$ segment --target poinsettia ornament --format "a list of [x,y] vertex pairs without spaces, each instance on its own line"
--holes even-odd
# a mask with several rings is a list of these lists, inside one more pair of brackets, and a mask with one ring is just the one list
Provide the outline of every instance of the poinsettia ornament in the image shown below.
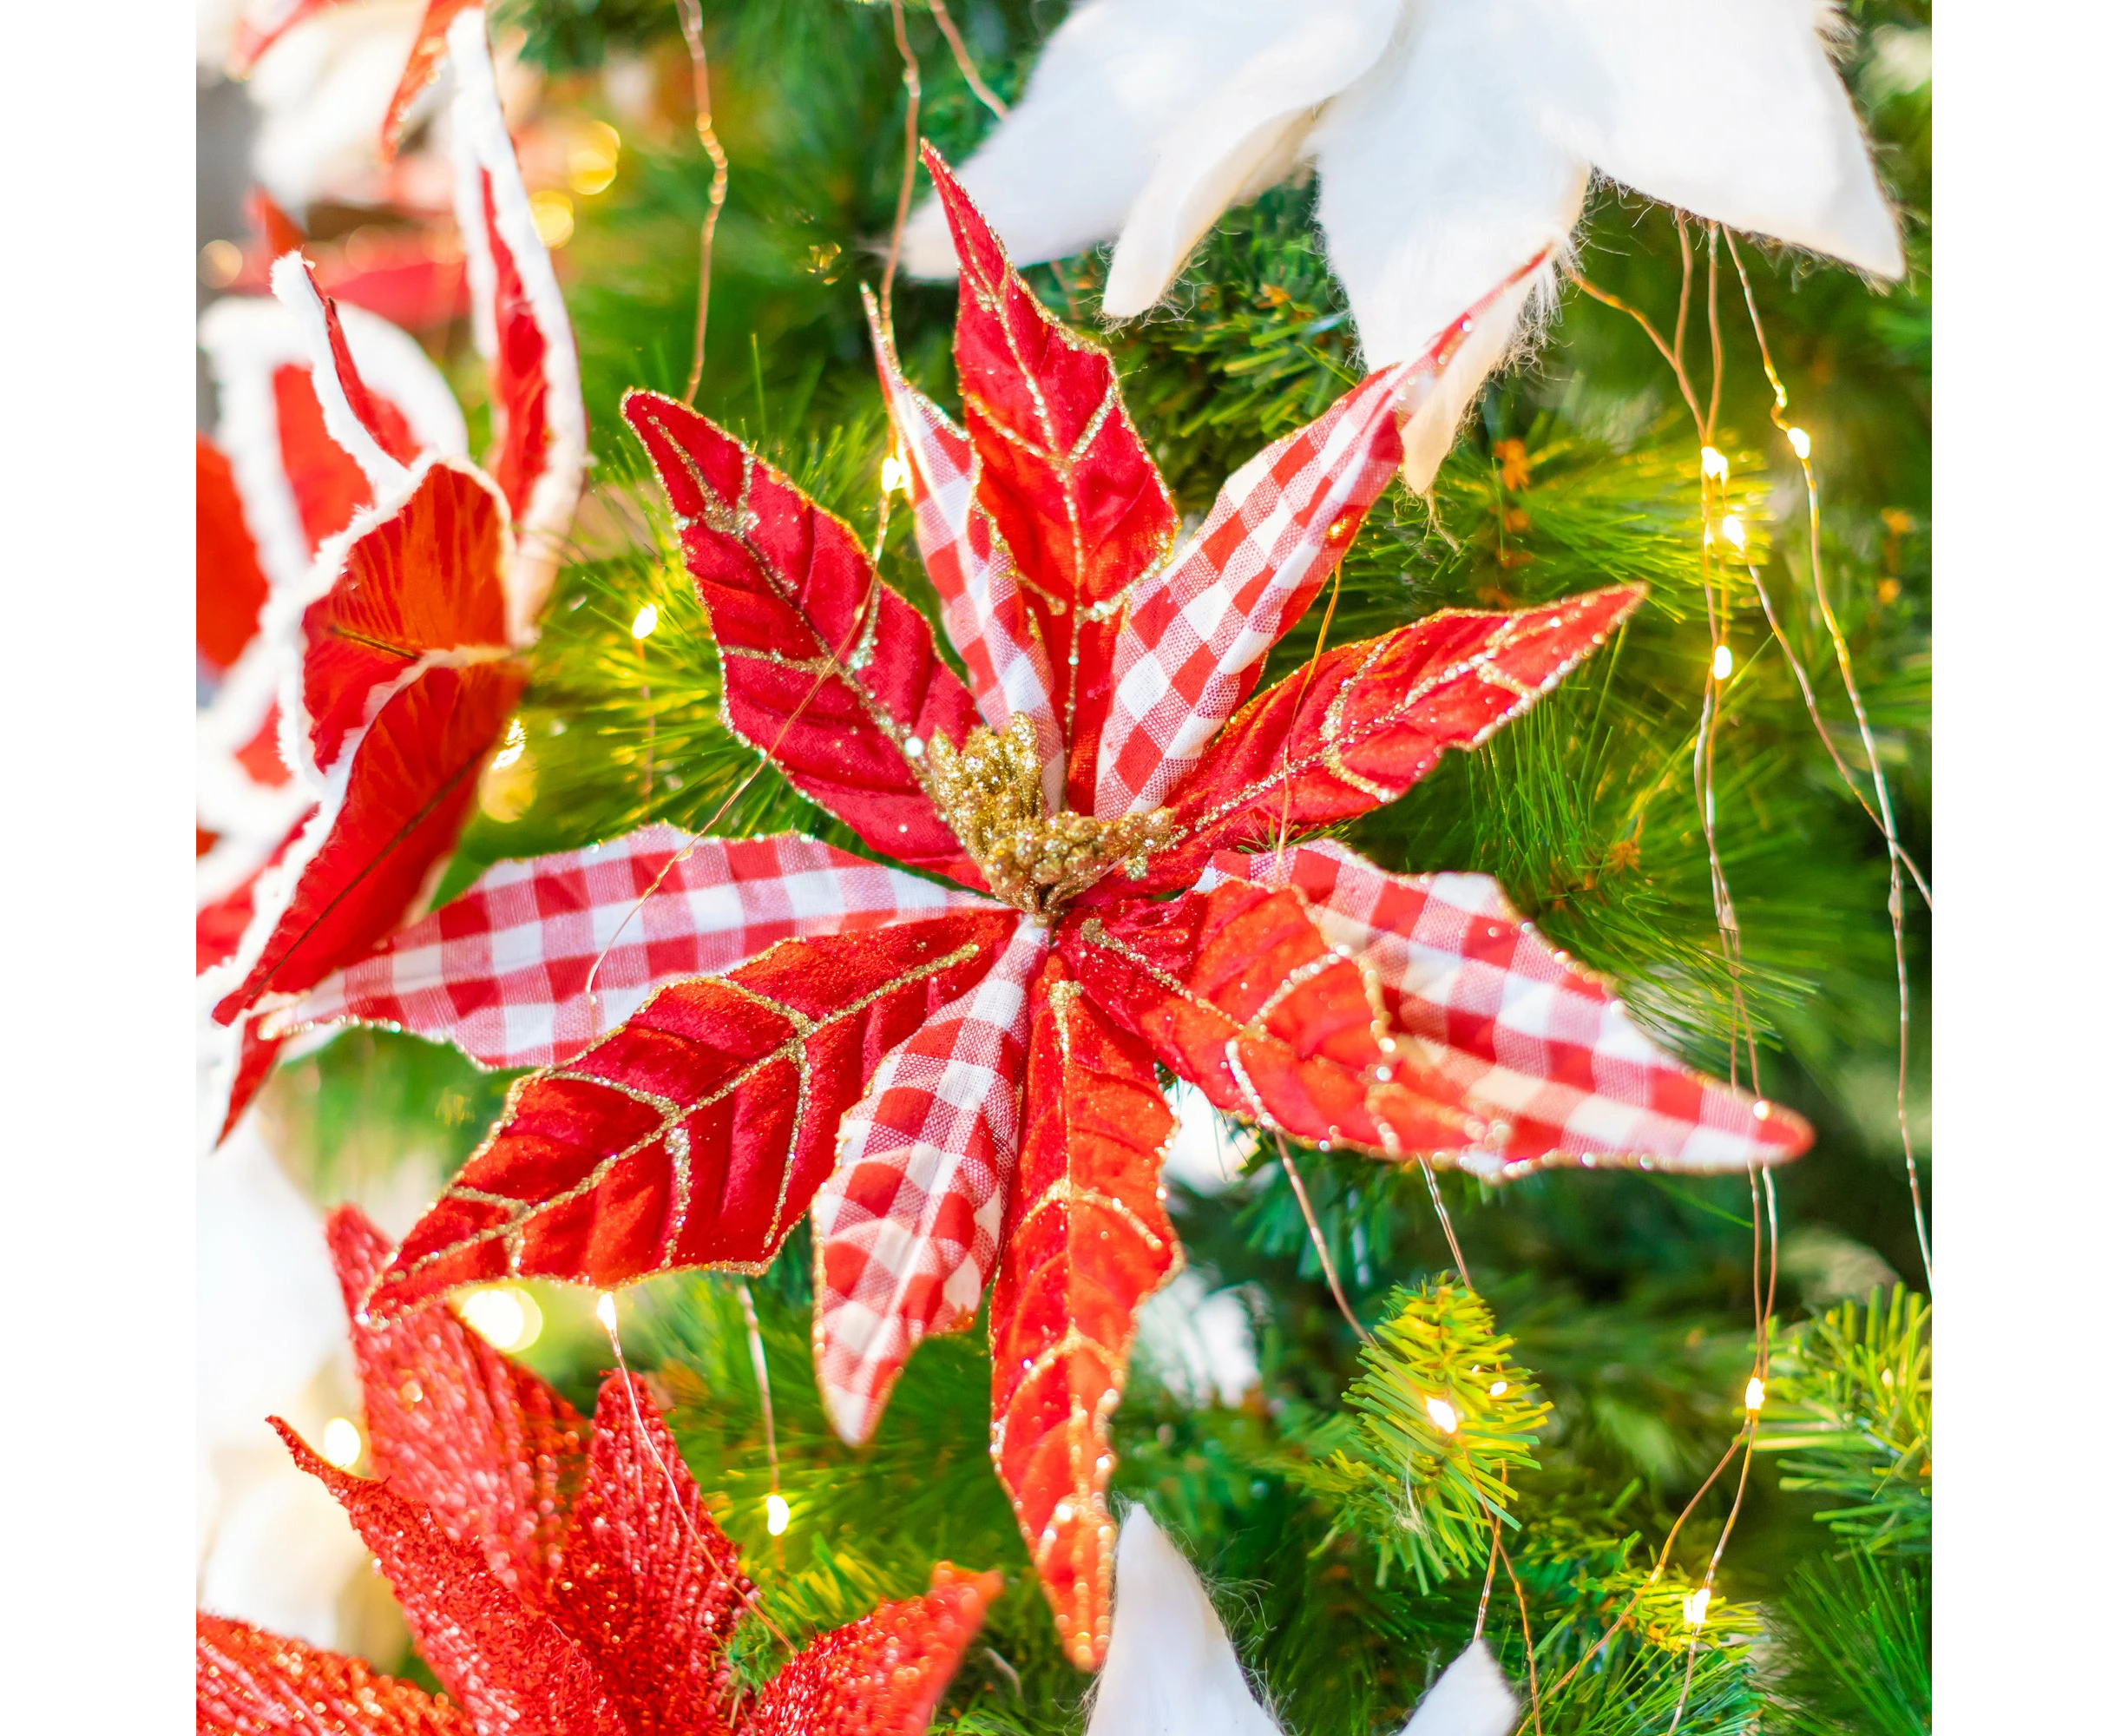
[[1792,1156],[1809,1138],[1795,1117],[1688,1074],[1634,1032],[1614,1000],[1515,918],[1481,876],[1398,878],[1329,845],[1276,848],[1396,799],[1452,747],[1472,747],[1540,698],[1639,601],[1622,588],[1515,613],[1447,611],[1323,656],[1251,701],[1270,646],[1307,610],[1399,460],[1395,405],[1442,371],[1472,319],[1243,466],[1188,537],[1126,411],[1110,359],[1051,319],[936,157],[929,159],[963,261],[956,344],[966,431],[905,385],[882,332],[880,370],[909,473],[920,548],[972,685],[951,673],[917,611],[880,581],[855,534],[727,433],[682,405],[639,391],[623,407],[655,464],[720,653],[728,724],[875,850],[937,877],[928,883],[798,838],[621,844],[493,870],[464,897],[320,985],[273,1028],[358,1016],[455,1040],[483,1060],[544,1062],[379,1279],[369,1306],[385,1317],[463,1285],[521,1272],[611,1285],[684,1266],[760,1270],[809,1208],[814,1223],[817,1371],[833,1424],[852,1442],[868,1435],[915,1343],[970,1322],[992,1278],[993,1454],[1071,1656],[1092,1668],[1107,1643],[1111,1543],[1108,1417],[1121,1391],[1137,1306],[1180,1264],[1159,1178],[1172,1125],[1160,1070],[1199,1087],[1220,1110],[1284,1137],[1502,1177],[1553,1162],[1731,1169]]
[[357,484],[319,526],[347,511],[298,579],[275,589],[262,616],[263,654],[277,680],[280,757],[312,803],[242,893],[241,935],[208,979],[215,1018],[245,1032],[229,1115],[263,1079],[275,1041],[256,1027],[258,1012],[298,995],[396,929],[426,898],[476,798],[479,772],[500,741],[524,680],[515,654],[529,641],[575,510],[585,461],[585,426],[573,341],[548,257],[536,233],[496,99],[482,11],[471,10],[451,25],[462,225],[468,239],[478,345],[488,358],[494,440],[483,467],[422,440],[359,367],[339,311],[321,293],[299,253],[276,263],[274,291],[305,337],[318,411],[340,471]]
[[[1310,162],[1318,176],[1317,220],[1368,361],[1377,367],[1419,354],[1445,322],[1524,259],[1567,245],[1595,174],[1708,219],[1829,254],[1884,279],[1903,271],[1898,226],[1876,181],[1867,142],[1828,53],[1838,15],[1824,0],[1085,0],[1048,39],[1021,102],[962,167],[962,175],[1022,263],[1061,257],[1114,239],[1103,306],[1109,316],[1133,317],[1153,306],[1220,212]],[[1507,352],[1527,306],[1550,304],[1548,267],[1493,306],[1428,403],[1413,406],[1403,432],[1407,480],[1427,487],[1470,400]],[[916,275],[953,275],[950,213],[936,201],[911,217],[902,256]]]
[[[442,70],[451,27],[462,14],[482,8],[483,0],[421,0],[418,7],[394,7],[391,11],[404,11],[413,28],[402,69],[383,115],[378,141],[380,152],[388,161],[395,152],[414,105]],[[230,45],[227,68],[232,77],[247,76],[262,56],[291,30],[325,12],[347,7],[351,0],[246,0],[239,13]],[[367,5],[384,31],[391,33],[400,22],[375,5]],[[353,0],[358,12],[365,9],[366,0]]]
[[[200,829],[212,835],[213,858],[201,864],[202,902],[212,903],[248,878],[309,805],[280,756],[276,706],[282,645],[259,628],[269,596],[299,586],[323,542],[371,502],[371,483],[358,464],[329,434],[312,380],[312,352],[300,316],[272,299],[233,295],[213,303],[200,320],[200,344],[217,391],[215,436],[196,436],[198,654],[202,676],[215,685],[200,724],[197,781]],[[339,310],[350,362],[396,437],[416,448],[462,456],[467,448],[463,418],[442,375],[408,334],[374,315],[353,308]],[[211,937],[203,932],[201,968],[210,962]]]
[[416,1644],[450,1698],[436,1697],[351,1660],[203,1612],[197,1618],[196,1698],[200,1731],[400,1736],[415,1732],[518,1732],[529,1736],[919,1736],[999,1587],[998,1576],[939,1567],[929,1593],[881,1608],[807,1645],[756,1693],[732,1680],[726,1648],[758,1595],[703,1501],[643,1382],[621,1373],[608,1378],[588,1424],[545,1382],[502,1356],[438,1305],[373,1327],[356,1312],[390,1246],[357,1210],[342,1207],[328,1231],[350,1316],[376,1480],[351,1476],[319,1460],[285,1424],[276,1423],[297,1462],[338,1498],[398,1595]]
[[[1281,1727],[1252,1695],[1225,1630],[1192,1567],[1142,1506],[1127,1515],[1118,1549],[1115,1636],[1098,1682],[1085,1736],[1282,1736]],[[1399,1736],[1508,1736],[1520,1721],[1520,1706],[1481,1640],[1477,1640],[1443,1670]]]

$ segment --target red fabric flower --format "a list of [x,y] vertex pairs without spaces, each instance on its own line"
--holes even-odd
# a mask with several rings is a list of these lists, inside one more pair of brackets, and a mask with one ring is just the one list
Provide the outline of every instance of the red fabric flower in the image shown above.
[[[324,1463],[278,1421],[292,1455],[339,1498],[397,1594],[416,1644],[450,1696],[435,1697],[351,1660],[202,1612],[197,1620],[197,1721],[200,1731],[378,1736],[510,1731],[530,1736],[920,1736],[1001,1581],[942,1565],[927,1595],[885,1606],[804,1647],[756,1694],[732,1680],[726,1649],[757,1595],[732,1547],[710,1515],[642,1383],[614,1375],[588,1424],[544,1382],[497,1353],[439,1305],[352,1332],[376,1480],[351,1476]],[[389,1245],[357,1210],[342,1207],[327,1229],[351,1314],[384,1261]]]
[[[409,115],[415,102],[440,71],[456,20],[469,10],[479,10],[483,0],[427,0],[403,70],[381,122],[378,148],[388,163],[396,152]],[[263,55],[291,29],[344,0],[246,0],[238,14],[228,57],[229,74],[240,77],[249,73]]]
[[[917,1340],[969,1324],[993,1278],[994,1455],[1071,1656],[1091,1668],[1106,1647],[1110,1584],[1109,1436],[1138,1305],[1179,1263],[1159,1176],[1172,1124],[1158,1069],[1195,1083],[1225,1112],[1289,1138],[1504,1177],[1556,1161],[1728,1169],[1790,1157],[1809,1139],[1796,1117],[1692,1075],[1650,1045],[1600,985],[1549,950],[1481,876],[1390,877],[1333,845],[1282,845],[1396,799],[1450,747],[1473,747],[1559,681],[1639,599],[1624,588],[1517,613],[1445,612],[1323,656],[1251,701],[1269,647],[1305,612],[1399,460],[1394,404],[1436,377],[1471,319],[1416,361],[1381,372],[1240,470],[1186,542],[1102,353],[1065,332],[1034,299],[950,175],[932,161],[962,255],[958,359],[967,431],[907,387],[880,332],[880,370],[910,480],[920,548],[972,686],[950,673],[916,610],[880,583],[856,536],[738,441],[682,405],[639,391],[623,407],[654,462],[721,654],[730,725],[874,848],[980,895],[930,889],[944,911],[919,913],[911,875],[856,900],[846,857],[785,839],[748,875],[738,845],[703,840],[679,855],[711,898],[674,897],[667,849],[622,845],[497,868],[463,899],[323,985],[286,1019],[379,1018],[461,1041],[489,1063],[560,1062],[522,1082],[488,1142],[402,1246],[371,1301],[384,1315],[512,1271],[613,1283],[684,1265],[759,1269],[804,1212],[813,1214],[818,1376],[836,1428],[862,1440]],[[793,924],[767,950],[701,978],[664,937],[692,922],[713,953],[774,916]],[[602,988],[633,1008],[610,1035],[582,993],[595,956]]]
[[[501,739],[524,681],[513,654],[530,641],[581,489],[586,434],[573,340],[546,251],[535,228],[498,102],[480,15],[473,12],[450,34],[459,80],[454,139],[479,345],[489,358],[494,443],[482,468],[465,459],[463,424],[440,378],[409,338],[371,316],[340,313],[297,253],[274,266],[275,304],[233,299],[210,311],[203,333],[223,389],[238,513],[202,484],[202,595],[234,594],[213,615],[218,659],[248,595],[246,551],[268,583],[257,635],[233,661],[204,732],[213,775],[201,780],[242,824],[201,817],[236,844],[203,871],[198,951],[215,1019],[236,1032],[226,1128],[266,1075],[279,1042],[258,1029],[256,1013],[296,996],[399,927],[425,900],[476,798],[479,773]],[[203,447],[202,477],[220,481]]]

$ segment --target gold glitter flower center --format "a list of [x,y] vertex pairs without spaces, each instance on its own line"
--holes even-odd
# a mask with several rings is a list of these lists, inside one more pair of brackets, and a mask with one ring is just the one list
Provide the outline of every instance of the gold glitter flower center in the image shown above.
[[1172,820],[1164,809],[1105,820],[1073,812],[1049,813],[1042,788],[1042,767],[1033,721],[1024,714],[1015,714],[1002,734],[977,726],[957,752],[942,735],[933,736],[927,748],[929,787],[938,810],[983,872],[994,896],[1034,916],[1049,915],[1120,863],[1133,879],[1146,873],[1148,855],[1168,841]]

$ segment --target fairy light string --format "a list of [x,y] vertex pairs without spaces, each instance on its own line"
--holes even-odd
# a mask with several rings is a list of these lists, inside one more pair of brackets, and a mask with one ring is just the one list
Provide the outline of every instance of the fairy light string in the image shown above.
[[[1876,741],[1855,675],[1849,645],[1826,589],[1822,553],[1820,495],[1808,434],[1787,419],[1788,394],[1776,366],[1735,238],[1724,228],[1722,232],[1737,269],[1764,372],[1774,396],[1769,418],[1785,436],[1801,469],[1807,491],[1812,595],[1831,644],[1870,774],[1876,801],[1873,819],[1885,839],[1889,860],[1888,911],[1892,930],[1899,1002],[1899,1045],[1896,1112],[1916,1233],[1925,1278],[1934,1287],[1931,1242],[1921,1194],[1908,1106],[1911,1042],[1911,991],[1905,944],[1904,881],[1912,865],[1899,841],[1896,819]],[[1806,696],[1824,744],[1859,803],[1869,809],[1821,720],[1806,685]],[[1762,583],[1757,591],[1770,623],[1775,619]],[[1924,899],[1933,910],[1933,901],[1923,890]]]
[[882,321],[891,330],[891,296],[914,187],[918,153],[921,76],[918,63],[907,34],[904,0],[890,0],[894,37],[903,64],[903,82],[906,94],[904,159],[891,237],[882,279],[879,300]]
[[945,0],[929,0],[929,9],[947,42],[957,66],[972,93],[1002,121],[1007,116],[1007,105],[982,77],[947,7]]
[[[644,1423],[618,1331],[618,1307],[614,1292],[601,1291],[594,1306],[594,1315],[604,1330],[626,1392],[635,1431],[645,1455],[656,1462],[669,1496],[687,1532],[689,1542],[777,1641],[795,1655],[798,1649],[761,1604],[758,1593],[743,1575],[729,1578],[695,1526],[690,1503],[683,1496],[666,1457]],[[636,1492],[639,1501],[643,1496],[639,1464]]]
[[[1685,219],[1678,215],[1681,278],[1677,322],[1667,343],[1645,313],[1578,276],[1573,280],[1596,300],[1634,319],[1671,370],[1698,434],[1700,447],[1701,577],[1711,648],[1691,757],[1693,793],[1708,855],[1718,937],[1731,989],[1731,1083],[1737,1086],[1740,1062],[1748,1068],[1753,1095],[1763,1095],[1754,1021],[1743,987],[1745,958],[1742,930],[1721,857],[1716,788],[1717,753],[1724,687],[1734,678],[1737,663],[1728,642],[1731,621],[1729,564],[1733,557],[1749,574],[1763,606],[1764,585],[1748,560],[1743,522],[1729,511],[1730,465],[1717,444],[1724,357],[1720,332],[1721,246],[1727,244],[1763,356],[1764,339],[1732,235],[1710,227],[1704,311],[1709,345],[1709,378],[1704,407],[1685,358],[1693,299],[1696,252]],[[1746,1390],[1745,1418],[1724,1455],[1678,1516],[1646,1579],[1605,1632],[1551,1688],[1556,1695],[1616,1634],[1662,1573],[1687,1520],[1740,1450],[1744,1455],[1731,1508],[1685,1614],[1693,1630],[1669,1730],[1679,1729],[1689,1699],[1707,1609],[1721,1560],[1742,1510],[1768,1371],[1778,1268],[1778,1218],[1772,1174],[1756,1167],[1749,1171],[1753,1241],[1753,1362]],[[1814,481],[1809,499],[1814,576],[1818,569],[1818,509]],[[1786,399],[1767,357],[1767,377],[1775,384],[1777,423],[1781,425]],[[1903,955],[1901,951],[1901,1078],[1903,1093],[1905,1039]],[[1790,443],[1807,466],[1808,438]],[[1810,698],[1813,718],[1829,750],[1831,743]],[[1542,1698],[1533,1694],[1532,1723]]]
[[703,17],[699,0],[676,0],[676,7],[691,63],[697,138],[713,167],[707,207],[700,233],[692,363],[682,401],[692,406],[696,398],[706,365],[706,326],[711,287],[713,239],[728,189],[729,161],[713,128],[707,62],[703,35]]
[[748,1339],[750,1356],[761,1410],[770,1486],[768,1505],[771,1535],[775,1540],[780,1564],[783,1532],[788,1523],[788,1508],[782,1496],[774,1414],[763,1336],[748,1283],[742,1276],[735,1281]]

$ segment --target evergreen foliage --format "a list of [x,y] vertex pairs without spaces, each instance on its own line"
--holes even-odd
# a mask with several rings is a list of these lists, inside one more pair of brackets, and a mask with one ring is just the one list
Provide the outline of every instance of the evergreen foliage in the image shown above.
[[[1783,1247],[1805,1231],[1871,1270],[1922,1279],[1893,1107],[1899,1032],[1882,840],[1829,760],[1761,605],[1761,585],[1850,769],[1863,762],[1813,582],[1809,511],[1725,248],[1663,209],[1610,194],[1592,208],[1580,266],[1668,332],[1687,293],[1685,355],[1728,471],[1715,494],[1678,383],[1631,317],[1571,288],[1536,359],[1494,385],[1426,499],[1393,485],[1321,603],[1274,653],[1269,674],[1444,605],[1525,605],[1625,580],[1651,590],[1630,628],[1527,716],[1350,831],[1350,842],[1392,871],[1481,870],[1694,1062],[1803,1108],[1821,1141],[1763,1195],[1744,1180],[1543,1174],[1501,1190],[1439,1178],[1472,1287],[1432,1277],[1454,1261],[1424,1177],[1342,1153],[1292,1154],[1346,1295],[1378,1334],[1363,1343],[1331,1304],[1315,1245],[1276,1152],[1258,1150],[1231,1191],[1170,1200],[1194,1272],[1248,1311],[1260,1378],[1237,1408],[1166,1386],[1140,1359],[1116,1420],[1118,1497],[1148,1504],[1209,1581],[1251,1671],[1296,1736],[1367,1736],[1398,1723],[1479,1620],[1511,1680],[1538,1684],[1545,1733],[1901,1732],[1928,1728],[1929,1314],[1903,1286],[1857,1302],[1784,1262],[1774,1305],[1836,1304],[1777,1337],[1757,1444],[1693,1497],[1737,1436],[1776,1193]],[[687,372],[706,166],[686,126],[625,135],[614,187],[581,204],[562,262],[592,417],[594,502],[544,621],[516,762],[491,773],[444,894],[495,859],[579,845],[657,819],[734,835],[799,827],[864,853],[722,727],[716,654],[617,399],[632,385],[678,392]],[[736,1281],[694,1275],[642,1286],[623,1306],[629,1358],[654,1370],[694,1474],[745,1555],[779,1562],[768,1614],[792,1641],[922,1587],[934,1560],[1003,1569],[1008,1584],[941,1713],[942,1727],[987,1736],[1079,1730],[1086,1681],[1066,1664],[986,1452],[988,1375],[983,1331],[920,1346],[872,1443],[853,1452],[826,1429],[810,1369],[810,1255],[804,1228],[750,1293],[764,1352],[775,1459]],[[699,402],[879,545],[886,581],[935,615],[902,502],[882,511],[877,474],[887,437],[855,290],[877,276],[901,180],[902,73],[888,7],[837,0],[727,0],[706,6],[719,131],[732,158]],[[1769,348],[1817,455],[1824,591],[1846,635],[1904,840],[1927,872],[1929,602],[1928,85],[1901,69],[1926,6],[1867,0],[1849,72],[1907,218],[1912,273],[1892,291],[1742,247]],[[1318,412],[1360,372],[1343,299],[1321,258],[1305,186],[1284,185],[1222,221],[1154,316],[1107,334],[1132,413],[1189,513],[1257,448]],[[419,1148],[446,1174],[478,1139],[507,1082],[410,1037],[358,1032],[281,1071],[266,1100],[325,1200],[361,1191],[362,1168]],[[670,72],[682,58],[672,9],[656,0],[514,0],[536,57],[572,78],[627,51]],[[1009,98],[1064,8],[1053,0],[954,0],[984,78]],[[908,5],[927,135],[955,156],[988,125],[923,5]],[[903,362],[951,411],[951,289],[901,282],[893,299]],[[1915,1139],[1927,1178],[1928,910],[1908,893]],[[1103,265],[1094,257],[1029,274],[1058,312],[1093,328]],[[1704,813],[1711,809],[1744,965],[1732,976],[1711,888]],[[1752,1466],[1704,1621],[1686,1610],[1736,1496],[1740,1460]],[[1700,721],[1715,643],[1731,650],[1707,781]],[[548,1371],[588,1397],[599,1341],[579,1335]],[[779,1642],[752,1624],[737,1655],[766,1673]],[[767,1533],[771,1486],[790,1503],[789,1529]],[[1428,1396],[1455,1405],[1451,1437],[1426,1417]]]

